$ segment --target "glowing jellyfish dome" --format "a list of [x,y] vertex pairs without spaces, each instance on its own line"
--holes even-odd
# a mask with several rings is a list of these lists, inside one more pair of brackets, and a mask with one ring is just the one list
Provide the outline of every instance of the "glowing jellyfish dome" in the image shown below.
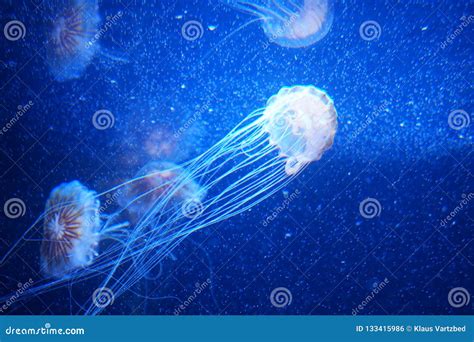
[[137,222],[145,213],[149,211],[156,202],[162,200],[166,202],[165,208],[168,209],[176,204],[189,200],[202,200],[206,193],[201,188],[187,173],[182,167],[170,162],[164,161],[151,161],[145,165],[127,185],[123,189],[123,195],[118,197],[118,202],[128,213],[132,222]]
[[53,189],[46,203],[43,231],[43,238],[41,246],[41,269],[47,275],[59,278],[73,270],[90,265],[97,253],[99,238],[100,219],[99,210],[100,203],[95,197],[96,193],[88,189],[78,181],[64,183]]
[[288,157],[285,167],[286,173],[290,175],[298,171],[302,165],[319,160],[324,152],[332,146],[337,128],[337,114],[333,102],[325,92],[313,86],[294,86],[292,87],[284,87],[275,95],[270,98],[263,113],[266,122],[264,129],[270,135],[270,144],[277,146],[281,156]]
[[332,26],[333,20],[333,8],[330,0],[255,0],[251,1],[237,0],[229,0],[228,3],[232,6],[243,11],[248,12],[258,17],[262,20],[262,27],[269,40],[283,47],[298,48],[309,46],[317,42],[326,36]]
[[56,81],[63,81],[77,78],[81,76],[93,58],[99,48],[99,45],[95,38],[100,21],[100,17],[98,13],[98,5],[97,0],[66,0],[63,11],[54,19],[47,46],[47,62],[50,71]]

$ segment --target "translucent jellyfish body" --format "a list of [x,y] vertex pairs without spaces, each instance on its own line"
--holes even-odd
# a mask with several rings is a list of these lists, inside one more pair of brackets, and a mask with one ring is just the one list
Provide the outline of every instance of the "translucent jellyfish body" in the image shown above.
[[259,0],[250,1],[238,0],[232,0],[226,2],[238,9],[248,12],[258,17],[262,20],[262,26],[265,33],[269,40],[283,47],[298,48],[309,46],[315,43],[325,37],[331,28],[333,21],[333,10],[330,0],[277,0],[273,1]]
[[270,144],[277,146],[281,155],[288,158],[286,163],[285,170],[289,175],[296,173],[303,165],[320,159],[323,153],[332,146],[337,128],[337,114],[333,102],[325,92],[312,86],[283,87],[279,92],[268,100],[263,115],[266,121],[264,128],[269,134]]
[[90,265],[97,253],[100,223],[99,209],[100,203],[95,197],[96,193],[88,189],[78,181],[64,183],[53,189],[46,203],[43,231],[43,238],[41,246],[41,268],[44,273],[55,277],[59,277],[75,269]]
[[47,46],[47,62],[50,71],[55,80],[59,81],[63,81],[80,77],[92,60],[99,48],[99,44],[94,37],[98,31],[98,27],[100,22],[100,17],[98,13],[98,4],[96,0],[66,0],[63,10],[54,20]]
[[[132,222],[136,222],[158,201],[162,199],[168,201],[164,208],[168,210],[177,204],[193,200],[200,201],[204,198],[205,193],[196,182],[191,179],[183,168],[173,163],[164,161],[152,161],[148,163],[138,172],[133,181],[129,182],[123,189],[123,195],[118,197],[119,204],[129,213]],[[179,184],[178,180],[187,180]]]
[[[98,288],[108,288],[113,292],[116,299],[130,289],[166,258],[188,235],[211,226],[226,230],[224,225],[218,224],[236,215],[248,213],[258,204],[286,187],[310,162],[318,160],[332,144],[337,127],[336,112],[332,101],[323,90],[310,86],[284,87],[267,101],[266,106],[254,111],[205,152],[181,165],[160,162],[147,165],[134,179],[118,185],[97,195],[76,182],[62,185],[53,191],[45,215],[45,233],[42,250],[42,259],[49,274],[61,274],[78,269],[67,277],[34,286],[22,298],[31,297],[48,290],[97,277],[99,282],[94,283],[91,293]],[[95,198],[113,193],[123,197],[122,209],[129,210],[136,215],[135,221],[125,234],[117,234],[114,227],[108,225],[112,218],[102,226],[97,220],[98,203]],[[37,220],[0,261],[13,260],[19,249],[29,252],[31,246],[25,242],[35,239]],[[80,310],[87,314],[97,314],[104,310],[90,299],[85,303],[80,303]],[[200,199],[192,208],[170,205],[176,201],[186,202],[185,198]],[[113,233],[112,240],[102,246],[100,253],[96,256],[98,240]],[[119,213],[110,217],[119,217]]]

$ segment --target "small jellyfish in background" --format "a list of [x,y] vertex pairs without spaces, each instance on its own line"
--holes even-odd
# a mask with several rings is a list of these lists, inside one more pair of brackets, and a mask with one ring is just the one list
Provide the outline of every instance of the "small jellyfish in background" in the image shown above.
[[148,156],[155,159],[166,158],[176,154],[177,146],[177,140],[173,136],[171,130],[164,126],[153,129],[143,143],[144,149]]
[[239,0],[227,0],[226,3],[240,10],[256,16],[261,19],[264,32],[270,41],[284,47],[296,48],[307,47],[317,42],[326,36],[332,26],[333,18],[333,9],[330,0],[272,0],[274,1],[262,0],[247,1]]
[[99,242],[111,233],[116,232],[128,224],[123,224],[112,227],[101,224],[100,202],[97,198],[95,192],[88,189],[77,180],[57,186],[53,189],[47,201],[44,215],[43,236],[41,247],[41,270],[47,275],[59,278],[76,269],[90,265],[98,254]]
[[99,45],[95,38],[98,31],[98,27],[101,21],[98,11],[98,4],[97,0],[68,0],[60,13],[53,21],[53,26],[48,38],[47,49],[47,62],[50,71],[55,80],[62,81],[78,78],[82,75],[96,54],[99,50]]
[[[150,210],[157,201],[162,200],[166,200],[166,204],[163,209],[169,210],[177,204],[186,201],[201,201],[205,195],[198,184],[192,180],[183,168],[170,162],[164,161],[151,161],[144,166],[137,174],[132,181],[123,187],[123,193],[118,197],[118,201],[122,208],[126,210],[130,217],[131,223],[136,223],[144,214]],[[186,182],[181,183],[177,188],[177,180],[186,179]]]

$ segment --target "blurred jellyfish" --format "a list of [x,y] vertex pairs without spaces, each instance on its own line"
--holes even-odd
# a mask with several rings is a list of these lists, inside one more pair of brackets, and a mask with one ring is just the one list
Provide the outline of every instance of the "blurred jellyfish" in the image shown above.
[[[172,196],[169,201],[166,209],[169,210],[171,206],[184,200],[189,200],[193,199],[198,201],[202,200],[205,194],[201,190],[199,185],[188,176],[183,168],[170,162],[162,161],[151,161],[144,166],[136,175],[133,181],[124,186],[122,195],[118,197],[119,204],[128,212],[131,222],[137,222],[145,213],[149,211],[155,202],[164,197],[172,191]],[[183,184],[178,188],[174,188],[176,181],[183,179],[188,179],[189,181]]]
[[97,0],[67,0],[63,11],[54,19],[53,26],[47,45],[47,63],[51,73],[57,81],[63,81],[71,79],[79,78],[91,62],[99,47],[99,44],[95,42],[94,37],[98,31],[98,27],[101,19],[98,13],[98,4]]
[[[109,60],[121,62],[128,62],[125,58],[119,57],[100,46],[99,40],[105,32],[103,28],[99,29],[101,21],[98,4],[98,0],[60,0],[63,4],[62,11],[54,18],[47,44],[46,61],[50,71],[55,80],[60,81],[64,81],[79,78],[90,64],[94,57],[98,54],[105,57]],[[122,17],[122,12],[119,12],[113,16],[108,17],[104,27],[109,27]]]
[[164,158],[172,156],[170,155],[176,154],[177,142],[170,130],[165,127],[160,127],[153,130],[149,135],[144,142],[144,149],[147,154],[152,158]]
[[[310,86],[284,87],[267,101],[266,107],[254,111],[223,138],[203,154],[179,166],[167,163],[151,164],[143,169],[139,176],[93,197],[98,197],[125,190],[123,207],[132,210],[137,205],[137,220],[122,238],[106,246],[89,262],[95,240],[86,248],[81,248],[85,257],[78,262],[79,266],[87,265],[61,281],[47,282],[30,289],[22,298],[27,298],[72,282],[76,283],[94,276],[101,276],[102,280],[93,288],[108,288],[114,295],[116,299],[143,278],[178,246],[183,239],[195,232],[247,211],[276,192],[282,189],[310,163],[320,159],[323,153],[332,146],[337,128],[337,115],[333,102],[323,90]],[[99,314],[105,307],[96,305],[90,298],[87,303],[80,304],[85,314]],[[94,221],[89,230],[95,230],[98,224]],[[89,204],[94,212],[97,204]],[[53,227],[58,226],[53,218]]]
[[106,225],[101,225],[100,202],[96,197],[96,193],[88,189],[78,181],[64,183],[53,189],[47,201],[44,218],[43,235],[41,246],[41,271],[47,275],[55,277],[61,277],[76,269],[90,265],[98,254],[99,240],[109,237],[112,232],[116,232],[128,224],[123,224],[110,227]]
[[309,46],[324,38],[331,28],[333,20],[333,12],[331,0],[277,0],[273,1],[265,0],[254,0],[250,1],[240,0],[226,0],[225,2],[238,9],[256,16],[261,19],[264,32],[270,41],[284,47],[297,48]]

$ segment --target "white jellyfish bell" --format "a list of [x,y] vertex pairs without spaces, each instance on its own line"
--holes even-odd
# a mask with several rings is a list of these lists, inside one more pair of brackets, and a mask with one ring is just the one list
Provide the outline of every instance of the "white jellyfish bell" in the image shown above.
[[272,1],[260,0],[222,0],[227,4],[239,10],[252,15],[258,19],[249,22],[259,21],[269,41],[288,48],[298,48],[307,47],[314,44],[324,38],[330,30],[333,23],[334,13],[333,4],[333,0],[276,0]]
[[293,87],[284,87],[275,95],[268,100],[263,115],[266,121],[264,129],[270,135],[270,144],[277,146],[281,156],[288,158],[284,169],[288,175],[296,174],[305,164],[319,160],[324,152],[332,146],[337,128],[337,114],[333,102],[325,92],[313,86],[295,86]]

